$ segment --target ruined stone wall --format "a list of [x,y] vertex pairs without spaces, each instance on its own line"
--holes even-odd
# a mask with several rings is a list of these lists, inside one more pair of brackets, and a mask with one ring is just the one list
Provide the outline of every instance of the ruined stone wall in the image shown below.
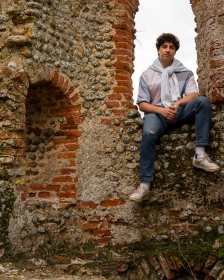
[[[216,269],[216,261],[223,256],[222,240],[224,215],[223,200],[223,171],[210,174],[194,168],[191,163],[195,147],[195,125],[186,125],[163,136],[156,149],[155,179],[150,200],[139,204],[129,201],[128,196],[139,186],[139,155],[143,122],[132,99],[132,85],[131,76],[133,71],[135,28],[134,18],[139,6],[138,0],[81,0],[77,1],[67,0],[60,1],[40,0],[32,2],[15,0],[11,2],[3,0],[1,4],[0,27],[1,70],[0,99],[1,136],[0,149],[1,166],[0,219],[0,259],[17,259],[42,258],[68,272],[109,273],[134,280],[137,274],[140,279],[174,278],[183,272],[177,244],[181,245],[186,258],[192,260],[191,265],[203,277],[209,272],[213,278],[223,267]],[[209,1],[191,1],[197,24],[197,39],[199,86],[201,94],[209,97],[213,105],[210,154],[220,165],[224,166],[223,150],[224,146],[223,135],[224,117],[222,107],[222,34],[223,1],[217,0]],[[207,264],[207,256],[212,252],[214,261]],[[176,255],[176,263],[171,257]]]

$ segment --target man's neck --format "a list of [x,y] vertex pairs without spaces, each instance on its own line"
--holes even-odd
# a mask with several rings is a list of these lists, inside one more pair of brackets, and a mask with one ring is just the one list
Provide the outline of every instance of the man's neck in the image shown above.
[[162,61],[159,57],[160,62],[164,68],[166,68],[172,65],[173,61],[173,59],[171,62],[167,62],[163,60]]

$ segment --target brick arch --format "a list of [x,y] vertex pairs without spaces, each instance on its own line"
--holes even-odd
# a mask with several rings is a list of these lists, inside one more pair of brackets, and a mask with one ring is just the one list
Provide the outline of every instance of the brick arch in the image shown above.
[[[53,140],[48,143],[44,142],[44,150],[49,148],[48,153],[52,153],[51,147],[54,151],[54,159],[51,165],[51,158],[47,162],[47,166],[43,168],[43,174],[48,173],[44,171],[54,163],[57,170],[51,178],[44,183],[34,183],[38,180],[33,177],[33,180],[27,179],[34,174],[28,166],[29,158],[27,154],[31,152],[30,148],[33,143],[29,138],[30,144],[26,143],[28,138],[27,130],[25,124],[21,125],[20,129],[25,132],[20,134],[16,149],[21,149],[21,155],[17,156],[16,161],[19,163],[20,167],[26,165],[26,170],[24,184],[17,185],[17,189],[21,194],[21,201],[32,200],[49,200],[54,197],[60,200],[73,200],[76,196],[76,183],[78,179],[75,175],[76,171],[75,166],[75,151],[79,148],[78,139],[82,133],[79,129],[79,125],[84,119],[82,114],[80,113],[81,105],[73,104],[78,101],[79,96],[71,82],[67,77],[55,71],[51,68],[47,67],[38,68],[36,65],[17,72],[12,79],[14,87],[17,92],[16,98],[25,105],[26,117],[34,115],[37,106],[35,103],[32,112],[28,112],[31,105],[30,101],[33,96],[42,98],[46,97],[48,101],[52,95],[51,100],[57,99],[57,106],[52,102],[41,101],[41,106],[48,106],[49,110],[44,110],[44,114],[45,120],[34,120],[36,129],[41,131],[43,127],[46,131],[47,119],[50,118],[54,121],[60,118],[65,119],[63,123],[58,125],[62,135],[55,137],[53,134]],[[38,166],[40,155],[36,162],[32,161],[32,164]],[[32,134],[35,129],[28,126],[28,127]],[[24,156],[26,156],[26,162],[22,161]],[[38,110],[35,115],[38,119]],[[39,138],[46,140],[41,138],[42,133]],[[49,147],[49,143],[52,145]],[[36,153],[40,151],[38,149]]]
[[75,88],[74,87],[71,83],[71,81],[63,75],[58,72],[54,71],[54,69],[48,67],[44,67],[32,66],[34,67],[29,67],[24,69],[17,72],[12,79],[14,80],[14,84],[16,89],[17,90],[25,96],[27,95],[29,87],[36,84],[41,83],[50,83],[51,85],[56,87],[60,89],[68,98],[71,103],[72,104],[76,102],[78,100],[79,96],[77,92],[74,92]]

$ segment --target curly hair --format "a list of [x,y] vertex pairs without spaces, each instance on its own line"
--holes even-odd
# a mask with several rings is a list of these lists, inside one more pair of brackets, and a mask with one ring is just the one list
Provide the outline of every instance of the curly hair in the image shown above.
[[172,42],[174,45],[176,49],[176,51],[180,48],[180,44],[179,40],[176,36],[171,33],[164,33],[162,34],[157,38],[156,45],[157,50],[159,50],[161,45],[162,45],[166,42]]

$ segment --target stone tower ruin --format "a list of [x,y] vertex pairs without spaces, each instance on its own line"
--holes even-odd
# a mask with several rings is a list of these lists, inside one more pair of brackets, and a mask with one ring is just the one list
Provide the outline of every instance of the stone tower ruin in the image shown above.
[[[134,20],[139,4],[138,0],[26,0],[1,0],[0,7],[0,161],[0,260],[38,258],[45,259],[50,265],[61,264],[67,272],[88,271],[114,275],[120,279],[171,279],[185,272],[177,246],[181,247],[194,272],[207,280],[217,278],[224,268],[222,261],[224,225],[223,189],[224,171],[211,174],[195,169],[191,164],[195,146],[195,127],[187,125],[162,137],[157,149],[154,184],[151,199],[140,204],[129,201],[128,197],[139,184],[139,154],[143,121],[132,99],[132,79],[134,55],[135,24]],[[220,166],[224,166],[224,116],[223,111],[224,91],[224,41],[224,0],[190,0],[196,21],[199,87],[201,95],[207,96],[211,101],[213,109],[210,152]]]

